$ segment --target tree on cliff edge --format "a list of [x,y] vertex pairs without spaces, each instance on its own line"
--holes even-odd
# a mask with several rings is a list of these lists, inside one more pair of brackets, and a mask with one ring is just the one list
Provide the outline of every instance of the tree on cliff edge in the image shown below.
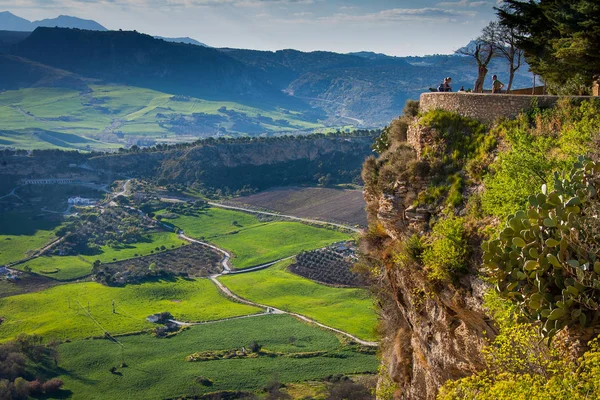
[[542,76],[547,83],[557,88],[571,87],[575,91],[581,91],[581,86],[589,86],[595,77],[600,76],[600,2],[596,0],[551,0],[531,1],[505,0],[503,7],[497,9],[501,25],[518,31],[517,45],[525,51],[525,57],[534,72]]
[[487,66],[494,57],[498,56],[499,28],[499,24],[496,22],[490,22],[483,30],[481,35],[467,46],[456,51],[457,54],[473,57],[477,63],[478,69],[478,76],[474,85],[473,91],[476,93],[483,93],[483,87],[488,70]]

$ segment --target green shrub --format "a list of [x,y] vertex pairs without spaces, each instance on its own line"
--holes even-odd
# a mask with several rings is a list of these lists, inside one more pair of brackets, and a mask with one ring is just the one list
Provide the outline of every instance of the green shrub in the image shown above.
[[448,191],[448,195],[446,201],[446,206],[454,208],[461,204],[463,200],[462,191],[463,191],[464,181],[461,175],[458,173],[449,177],[450,187]]
[[483,262],[491,273],[501,295],[515,302],[522,313],[533,321],[541,321],[543,335],[550,338],[567,325],[572,328],[587,328],[592,322],[596,325],[600,315],[600,260],[598,256],[600,249],[600,225],[597,216],[600,207],[596,188],[600,182],[600,164],[582,158],[574,165],[568,179],[563,179],[555,172],[554,190],[550,191],[545,184],[540,194],[529,196],[529,206],[526,211],[519,211],[508,218],[506,226],[497,239],[483,244]]
[[434,226],[432,232],[426,240],[426,244],[423,252],[422,259],[430,279],[443,281],[452,279],[457,272],[465,271],[468,252],[467,248],[467,244],[465,236],[464,219],[451,215],[439,220]]
[[449,167],[454,170],[460,169],[469,160],[484,155],[492,150],[491,145],[495,145],[495,140],[488,139],[489,131],[486,126],[475,120],[461,116],[452,112],[440,110],[434,110],[422,116],[419,121],[419,125],[433,128],[439,134],[439,138],[434,138],[435,144],[424,149],[423,153],[425,158],[436,158],[443,159],[445,164]]
[[420,102],[417,100],[407,100],[404,107],[403,111],[403,115],[405,116],[412,117],[416,117],[419,113]]
[[[517,120],[503,122],[497,129],[497,135],[503,137],[507,148],[490,167],[490,173],[483,179],[486,189],[482,198],[482,209],[486,214],[503,217],[525,207],[527,198],[543,184],[552,185],[552,172],[566,170],[576,161],[579,154],[586,154],[592,150],[591,145],[593,139],[598,136],[598,126],[600,126],[600,101],[588,100],[579,103],[566,99],[557,103],[555,108],[543,110],[534,107],[529,113],[520,116]],[[468,166],[473,170],[480,169],[475,163]]]

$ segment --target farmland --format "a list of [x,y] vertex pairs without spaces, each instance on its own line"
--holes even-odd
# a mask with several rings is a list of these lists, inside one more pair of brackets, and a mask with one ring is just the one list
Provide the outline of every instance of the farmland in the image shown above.
[[321,219],[351,225],[366,226],[366,220],[365,203],[362,192],[358,190],[348,190],[325,188],[310,188],[290,187],[269,190],[256,194],[235,199],[233,203],[272,210],[280,213],[304,218]]
[[162,219],[184,230],[187,235],[195,238],[207,240],[231,252],[233,256],[232,263],[235,269],[245,268],[294,255],[304,250],[310,250],[328,245],[337,241],[347,240],[351,236],[337,231],[309,226],[301,223],[276,221],[268,222],[260,222],[256,216],[246,213],[215,208],[211,208],[195,216],[179,215],[176,219]]
[[223,254],[211,248],[194,243],[164,252],[146,256],[105,264],[94,277],[94,281],[115,284],[137,283],[149,277],[162,276],[206,277],[222,271],[221,262]]
[[90,274],[92,269],[92,264],[96,259],[103,263],[107,263],[153,254],[160,251],[160,246],[164,246],[168,249],[182,246],[186,243],[178,238],[174,233],[162,232],[149,234],[146,239],[148,240],[128,245],[122,245],[115,248],[108,246],[102,246],[99,254],[95,255],[63,256],[45,256],[34,259],[14,267],[20,270],[27,270],[30,268],[32,273],[33,272],[59,280],[70,280],[79,278]]
[[304,120],[296,113],[281,109],[264,110],[232,102],[209,101],[195,98],[176,96],[144,88],[115,85],[89,85],[90,91],[85,92],[66,88],[30,88],[0,92],[0,118],[3,122],[0,137],[0,145],[29,149],[47,149],[52,148],[90,150],[110,150],[133,141],[169,143],[180,141],[191,141],[203,136],[212,136],[219,133],[246,134],[273,132],[289,132],[321,128],[320,124]]
[[[359,353],[343,345],[333,334],[304,324],[289,316],[281,315],[269,315],[258,317],[228,321],[193,327],[168,340],[154,338],[149,335],[134,336],[118,338],[124,347],[125,361],[129,367],[118,369],[119,375],[108,373],[109,367],[121,364],[121,355],[119,346],[107,340],[87,340],[63,344],[59,347],[61,359],[59,366],[65,372],[59,377],[65,381],[65,389],[73,391],[78,398],[97,399],[122,399],[172,398],[184,395],[192,395],[225,390],[258,390],[275,377],[282,382],[297,382],[319,379],[338,373],[346,374],[376,371],[378,362],[374,354]],[[324,352],[328,354],[308,358],[268,357],[222,360],[196,363],[184,361],[186,356],[198,351],[240,349],[249,346],[252,341],[257,341],[266,350],[285,353]],[[205,378],[210,384],[199,384],[198,376]]]
[[264,270],[246,274],[221,277],[218,279],[236,294],[248,300],[282,309],[286,311],[302,314],[324,324],[350,333],[362,339],[369,340],[374,339],[375,335],[374,331],[377,318],[368,291],[364,289],[344,288],[339,288],[322,285],[288,272],[287,268],[293,261],[286,260]]
[[361,280],[359,276],[352,271],[353,264],[338,253],[330,249],[319,249],[308,252],[304,252],[298,255],[295,262],[290,266],[290,270],[296,274],[303,276],[309,279],[328,284],[352,287],[356,287],[361,286]]
[[[155,313],[168,311],[177,319],[184,321],[207,321],[261,312],[258,308],[232,302],[219,294],[213,283],[205,279],[194,280],[174,279],[170,281],[157,281],[123,287],[107,287],[94,282],[76,283],[57,286],[40,292],[24,294],[0,299],[0,313],[5,319],[0,328],[0,341],[14,337],[22,332],[37,333],[45,338],[76,339],[94,336],[102,336],[104,332],[100,327],[114,334],[144,330],[156,326],[144,320],[147,316]],[[116,313],[112,313],[112,300],[116,303]],[[87,313],[89,303],[90,314]]]

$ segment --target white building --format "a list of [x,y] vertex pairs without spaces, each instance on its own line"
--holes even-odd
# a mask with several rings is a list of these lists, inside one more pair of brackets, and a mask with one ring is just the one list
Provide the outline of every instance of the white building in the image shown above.
[[70,197],[68,200],[68,204],[73,205],[93,205],[97,202],[96,201],[92,199],[83,198],[78,196],[74,197]]

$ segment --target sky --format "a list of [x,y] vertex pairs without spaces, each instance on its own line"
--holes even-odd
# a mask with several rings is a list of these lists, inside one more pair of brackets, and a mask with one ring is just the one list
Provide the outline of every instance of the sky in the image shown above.
[[149,34],[170,37],[190,37],[214,47],[229,47],[265,50],[294,49],[305,51],[323,50],[343,53],[359,51],[369,51],[399,56],[441,54],[448,54],[465,45],[479,34],[483,26],[495,17],[494,8],[496,0],[472,1],[468,0],[216,0],[0,0],[0,11],[6,10],[29,20],[52,18],[62,14],[95,20],[109,29],[135,30]]

